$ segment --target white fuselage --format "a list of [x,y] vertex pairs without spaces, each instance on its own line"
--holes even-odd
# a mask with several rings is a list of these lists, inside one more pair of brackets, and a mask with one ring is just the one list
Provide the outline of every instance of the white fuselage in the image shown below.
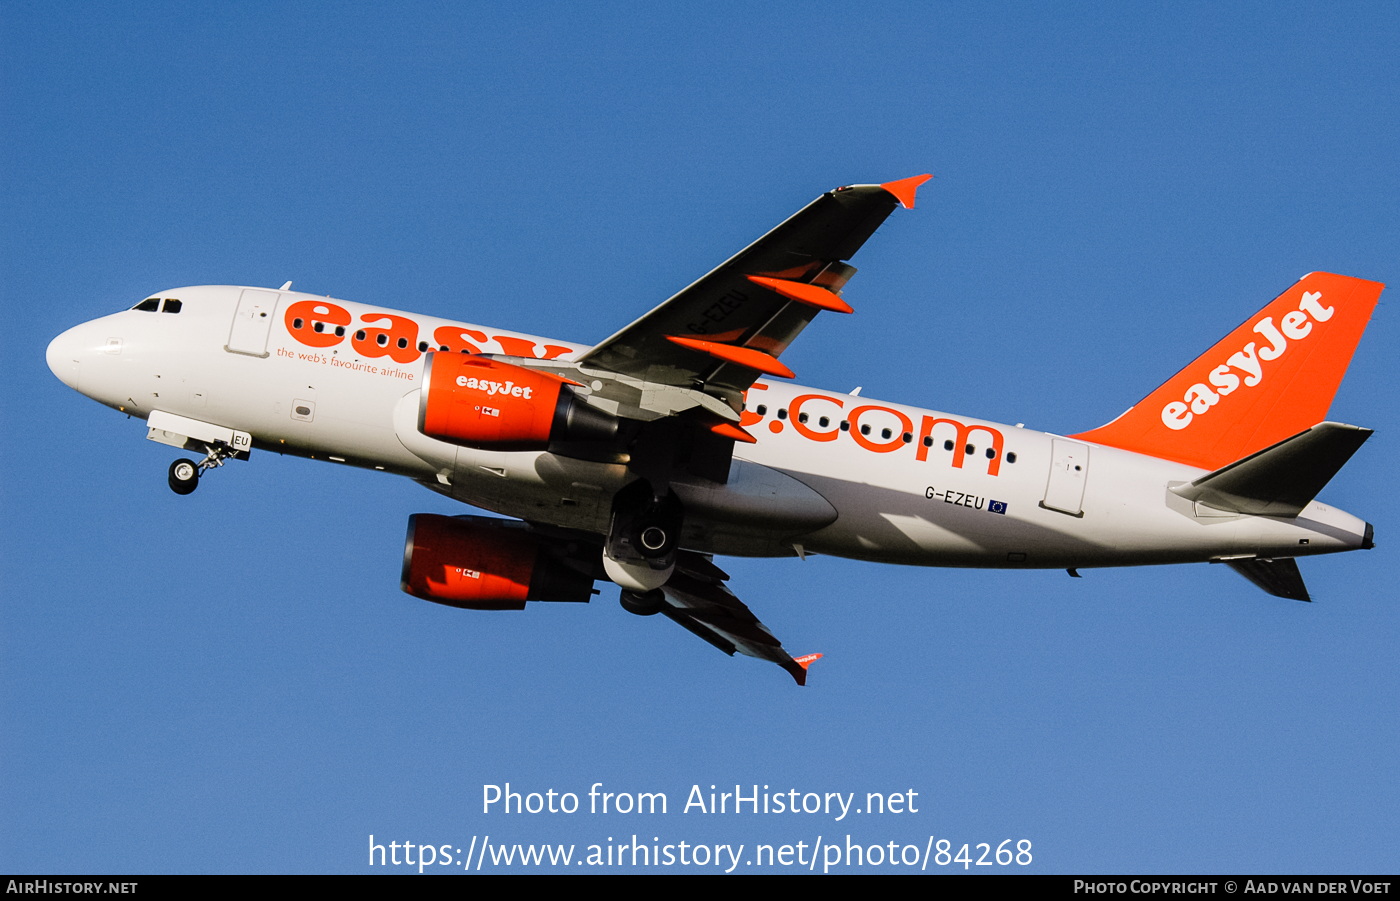
[[[1296,519],[1235,515],[1193,504],[1167,489],[1205,474],[1197,468],[1037,431],[764,379],[749,390],[743,425],[758,443],[736,445],[730,479],[724,486],[697,479],[674,485],[686,509],[685,547],[708,553],[765,557],[810,552],[904,564],[991,567],[1077,567],[1185,562],[1253,556],[1290,557],[1360,548],[1365,522],[1314,500]],[[630,478],[625,466],[582,461],[541,452],[506,453],[462,448],[423,436],[415,428],[424,350],[467,342],[482,353],[574,360],[587,346],[293,292],[206,285],[160,293],[181,301],[178,314],[129,310],[84,323],[55,338],[47,352],[49,366],[70,388],[141,419],[159,411],[252,434],[254,448],[398,473],[459,500],[511,517],[606,533],[612,494]],[[289,309],[308,303],[349,315],[343,336],[328,330],[305,342],[292,332]]]

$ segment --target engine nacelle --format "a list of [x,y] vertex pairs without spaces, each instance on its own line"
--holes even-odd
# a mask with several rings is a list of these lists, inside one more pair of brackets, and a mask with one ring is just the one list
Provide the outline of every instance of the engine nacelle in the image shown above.
[[419,406],[418,426],[423,435],[462,446],[503,451],[546,450],[552,442],[604,442],[613,440],[619,430],[617,419],[592,407],[577,398],[570,384],[557,376],[474,355],[429,352],[426,359]]
[[420,513],[409,518],[401,582],[402,590],[419,598],[459,608],[485,610],[523,610],[527,601],[588,602],[592,594],[594,564],[588,555],[536,535],[509,521],[477,517],[452,517]]

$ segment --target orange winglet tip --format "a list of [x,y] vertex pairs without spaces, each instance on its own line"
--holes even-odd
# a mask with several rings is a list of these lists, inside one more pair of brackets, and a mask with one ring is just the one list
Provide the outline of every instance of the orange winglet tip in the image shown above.
[[915,204],[915,197],[918,187],[933,177],[930,173],[921,175],[881,184],[881,187],[896,197],[900,204],[907,209],[912,209]]
[[791,659],[788,663],[783,666],[793,677],[799,686],[805,686],[808,667],[816,660],[822,658],[822,654],[817,653]]
[[854,313],[853,308],[833,292],[819,286],[815,285],[761,276],[749,275],[748,280],[761,286],[766,287],[789,299],[823,310],[845,313]]
[[749,348],[696,339],[671,336],[666,336],[669,341],[692,350],[700,351],[725,362],[733,363],[767,374],[785,378],[794,378],[795,374],[771,355]]
[[711,426],[710,430],[714,433],[741,442],[753,444],[757,444],[757,439],[743,429],[731,423],[725,422],[721,422]]

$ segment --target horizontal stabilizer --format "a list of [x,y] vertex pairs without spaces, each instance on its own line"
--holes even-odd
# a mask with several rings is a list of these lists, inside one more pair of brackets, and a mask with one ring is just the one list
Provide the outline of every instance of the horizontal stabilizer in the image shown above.
[[1227,562],[1230,567],[1269,594],[1274,596],[1307,602],[1311,600],[1296,562],[1293,558],[1233,560]]
[[1175,494],[1210,507],[1242,514],[1295,517],[1309,504],[1371,434],[1373,430],[1332,422],[1324,422],[1189,483],[1170,488]]

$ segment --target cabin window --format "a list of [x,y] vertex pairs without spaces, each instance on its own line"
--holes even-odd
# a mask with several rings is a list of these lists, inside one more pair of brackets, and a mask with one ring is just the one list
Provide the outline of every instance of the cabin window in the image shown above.
[[871,430],[870,425],[863,425],[859,428],[862,435],[869,435]]
[[427,352],[429,348],[428,343],[424,341],[420,341],[417,349],[421,352]]
[[355,334],[354,339],[358,341],[362,341],[366,339],[366,334],[365,330],[358,330]]
[[951,440],[945,440],[944,445],[944,449],[947,451],[952,451],[954,448],[954,442]]
[[990,447],[985,451],[985,456],[990,460],[996,458],[996,452],[994,448]]
[[334,331],[335,337],[344,337],[345,333],[345,329],[344,326],[337,326]]
[[903,432],[902,439],[905,444],[909,443],[913,440],[913,436],[911,432]]
[[389,339],[388,335],[384,333],[380,333],[376,339],[376,343],[382,347],[389,345]]
[[397,344],[400,349],[406,349],[408,346],[408,341],[406,337],[399,337]]
[[808,422],[808,414],[804,412],[799,414],[798,419],[799,422],[804,424]]
[[321,333],[324,331],[325,323],[318,321],[313,321],[313,331],[317,333]]
[[829,417],[823,416],[819,418],[819,425],[823,428],[829,427],[830,422]]
[[965,445],[965,454],[970,455],[975,454],[975,446],[971,444]]
[[766,405],[761,404],[756,408],[756,412],[760,417],[767,415],[767,410]]
[[840,429],[843,431],[849,431],[850,427],[849,421],[843,420],[840,423]]
[[1016,461],[1017,456],[1015,452],[1011,452],[1006,455],[1006,462],[1014,464]]
[[892,430],[888,428],[884,428],[881,433],[882,437],[887,440],[892,437]]
[[159,298],[149,298],[139,303],[131,309],[148,312],[156,312],[159,305]]
[[780,408],[777,413],[777,417],[782,420],[787,418],[788,412],[786,408]]
[[304,324],[304,320],[301,318],[295,318],[293,322],[292,326],[294,330],[299,330],[303,328]]
[[933,441],[932,436],[926,436],[922,439],[922,443],[924,447],[932,447]]

